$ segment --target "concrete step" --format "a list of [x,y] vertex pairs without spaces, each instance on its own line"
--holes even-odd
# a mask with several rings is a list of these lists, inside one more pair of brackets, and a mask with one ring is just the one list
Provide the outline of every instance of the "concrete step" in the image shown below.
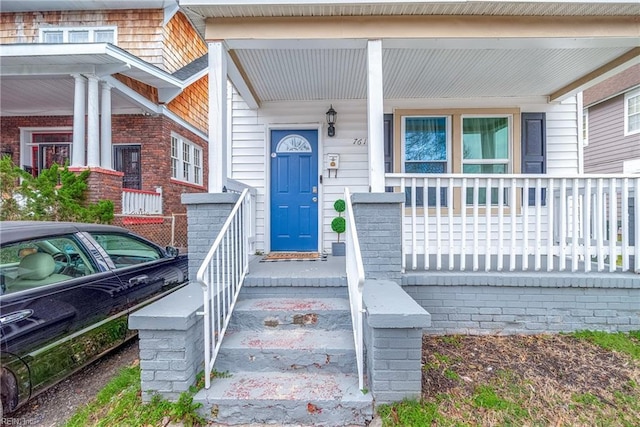
[[219,372],[252,371],[281,371],[353,373],[356,366],[356,358],[352,330],[335,330],[331,331],[315,329],[299,329],[297,330],[228,331],[224,339],[214,367]]
[[213,422],[235,424],[290,424],[322,426],[364,425],[373,418],[373,404],[371,395],[358,390],[357,375],[339,374],[255,372],[237,372],[226,378],[215,378],[209,390],[204,389],[197,393],[193,400],[197,403],[202,403],[201,413]]
[[350,308],[348,299],[338,298],[251,298],[237,301],[229,328],[236,330],[285,329],[318,328],[329,330],[346,329],[351,330]]

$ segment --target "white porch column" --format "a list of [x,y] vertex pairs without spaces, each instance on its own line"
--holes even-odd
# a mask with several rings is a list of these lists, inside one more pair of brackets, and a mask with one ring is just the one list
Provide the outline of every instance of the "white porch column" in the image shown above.
[[113,169],[112,160],[112,127],[111,92],[112,86],[105,82],[102,82],[101,107],[101,114],[100,119],[101,123],[100,130],[100,145],[101,149],[100,154],[100,163],[102,168],[107,169]]
[[81,75],[76,74],[72,75],[75,81],[74,98],[73,136],[73,144],[71,160],[71,165],[76,167],[85,166],[85,125],[86,103],[86,79]]
[[227,66],[226,49],[221,41],[208,42],[209,76],[209,145],[208,189],[209,193],[220,193],[226,184],[227,176],[227,96]]
[[367,101],[368,141],[369,179],[370,192],[385,192],[384,179],[384,109],[382,58],[382,40],[369,40],[367,47],[367,62],[368,66],[367,75],[368,94]]
[[93,75],[88,76],[87,124],[87,166],[92,167],[99,167],[100,165],[99,123],[99,88],[98,86],[99,78]]

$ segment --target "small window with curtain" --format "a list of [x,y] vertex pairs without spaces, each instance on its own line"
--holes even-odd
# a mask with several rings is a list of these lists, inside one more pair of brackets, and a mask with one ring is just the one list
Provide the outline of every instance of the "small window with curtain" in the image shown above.
[[[425,173],[444,174],[450,172],[450,120],[448,116],[416,117],[404,117],[402,134],[404,151],[403,168],[405,173]],[[436,206],[436,188],[429,188],[427,192],[428,206]],[[424,190],[421,186],[416,191],[416,206],[424,206]],[[440,201],[441,206],[447,206],[446,193],[446,188],[441,188]],[[413,190],[409,187],[406,191],[407,204],[411,204]]]
[[[510,137],[510,117],[474,117],[462,116],[462,172],[466,174],[505,174],[509,172],[510,162],[509,148],[511,144]],[[486,189],[479,189],[478,200],[479,204],[485,204],[487,199]],[[491,189],[491,203],[494,205],[498,203],[498,189]],[[467,189],[467,203],[473,203],[474,199],[473,189]]]

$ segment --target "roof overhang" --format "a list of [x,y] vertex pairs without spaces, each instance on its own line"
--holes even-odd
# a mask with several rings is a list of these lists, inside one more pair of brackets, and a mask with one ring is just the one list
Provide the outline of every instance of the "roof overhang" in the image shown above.
[[382,40],[384,99],[450,99],[491,97],[542,98],[551,101],[561,101],[640,61],[640,15],[632,16],[449,16],[420,15],[360,16],[325,16],[225,17],[207,19],[206,40],[223,40],[234,63],[257,102],[303,100],[366,99],[367,40]]
[[[0,45],[0,87],[2,94],[0,114],[5,115],[16,115],[28,113],[36,105],[43,114],[64,114],[72,111],[73,89],[73,74],[93,75],[104,79],[117,73],[153,87],[157,89],[160,103],[166,103],[179,94],[184,88],[184,83],[175,77],[113,45],[104,43],[96,44],[26,44]],[[126,111],[133,109],[140,111],[140,103],[132,101],[127,93],[118,90],[118,96],[114,98],[115,110],[122,109]],[[46,100],[38,100],[43,94],[47,94]]]

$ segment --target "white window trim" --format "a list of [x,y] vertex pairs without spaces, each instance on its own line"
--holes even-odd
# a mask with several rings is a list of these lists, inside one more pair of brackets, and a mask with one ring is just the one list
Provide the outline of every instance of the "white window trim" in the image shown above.
[[582,119],[583,119],[582,127],[583,147],[585,147],[589,145],[589,110],[590,109],[586,108],[583,111],[583,115]]
[[401,164],[401,169],[402,173],[405,173],[406,153],[405,149],[406,125],[406,118],[446,118],[446,143],[447,155],[444,161],[446,165],[446,169],[445,173],[451,173],[452,169],[452,119],[450,115],[435,115],[431,114],[429,115],[403,115],[401,121],[401,157],[402,155]]
[[629,131],[629,118],[628,99],[636,97],[640,97],[640,87],[626,93],[624,97],[624,135],[627,136],[638,134],[640,133],[640,128],[634,131]]
[[[39,144],[33,144],[32,141],[33,134],[46,133],[73,133],[73,127],[22,127],[20,130],[20,167],[25,166],[33,166],[31,163],[31,147]],[[70,156],[72,155],[73,143],[70,143]]]
[[[204,186],[203,178],[204,160],[204,150],[199,146],[175,133],[172,133],[169,149],[170,151],[170,161],[177,160],[176,176],[171,175],[171,179],[176,181],[188,183],[193,185]],[[188,163],[190,167],[189,180],[184,179],[184,169],[183,148],[183,144],[187,144],[190,148],[190,158]],[[199,152],[200,165],[198,165],[199,171],[196,177],[195,169],[194,154],[195,150]],[[176,139],[178,144],[176,152],[178,157],[173,157],[171,151],[171,144],[173,143],[173,139]]]
[[86,43],[95,43],[95,31],[113,31],[113,44],[117,46],[118,37],[117,30],[117,26],[108,26],[86,27],[62,27],[50,26],[52,27],[39,28],[39,43],[44,43],[44,34],[47,32],[54,32],[63,31],[63,43],[69,43],[69,33],[76,31],[89,31],[89,41]]
[[[505,174],[509,174],[513,173],[513,154],[514,150],[513,143],[514,145],[513,130],[514,132],[513,123],[513,115],[507,114],[461,114],[460,119],[460,159],[461,163],[460,168],[460,173],[464,173],[463,170],[465,164],[507,164],[507,168]],[[508,146],[507,144],[508,154],[507,159],[464,159],[463,152],[463,137],[464,131],[463,126],[465,118],[507,118],[508,122]]]

